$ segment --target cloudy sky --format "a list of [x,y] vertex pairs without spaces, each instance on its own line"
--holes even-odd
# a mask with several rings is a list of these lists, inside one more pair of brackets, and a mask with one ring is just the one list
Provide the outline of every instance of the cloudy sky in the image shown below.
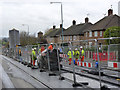
[[60,4],[50,4],[50,2],[62,2],[63,6],[63,16],[64,22],[63,26],[66,28],[70,26],[72,24],[72,20],[76,20],[76,22],[77,24],[82,23],[84,23],[84,18],[87,17],[87,14],[90,14],[88,15],[90,22],[93,23],[94,23],[105,16],[105,13],[107,16],[107,10],[112,7],[111,6],[111,4],[114,11],[114,14],[118,14],[118,1],[120,1],[120,0],[0,0],[0,37],[8,37],[9,33],[9,29],[10,30],[14,28],[18,29],[20,32],[23,31],[27,31],[27,26],[22,26],[22,24],[26,24],[29,25],[30,30],[30,34],[34,34],[34,32],[37,36],[37,32],[41,31],[44,32],[48,29],[53,27],[53,25],[56,25],[57,28],[61,22],[61,17],[60,8],[61,10]]

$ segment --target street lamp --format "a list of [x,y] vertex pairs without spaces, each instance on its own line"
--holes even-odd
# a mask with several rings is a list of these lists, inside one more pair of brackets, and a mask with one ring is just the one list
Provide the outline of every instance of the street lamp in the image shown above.
[[29,43],[29,25],[27,24],[22,24],[22,26],[27,26],[28,28],[28,45]]
[[62,29],[62,47],[63,45],[63,13],[62,6],[62,2],[50,2],[50,4],[52,4],[56,3],[61,4],[61,17]]

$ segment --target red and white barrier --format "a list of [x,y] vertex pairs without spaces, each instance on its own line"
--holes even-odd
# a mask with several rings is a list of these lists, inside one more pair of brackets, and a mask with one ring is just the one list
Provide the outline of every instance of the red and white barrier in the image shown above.
[[108,62],[108,67],[117,68],[118,68],[118,67],[120,64],[119,62]]
[[65,54],[60,54],[60,57],[65,58],[68,56]]
[[78,61],[77,64],[79,66],[87,67],[92,68],[93,64],[92,66],[92,63],[86,62],[82,62]]

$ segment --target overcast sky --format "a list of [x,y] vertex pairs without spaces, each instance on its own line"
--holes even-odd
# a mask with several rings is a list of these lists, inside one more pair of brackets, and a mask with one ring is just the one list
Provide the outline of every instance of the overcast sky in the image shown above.
[[120,0],[0,0],[0,37],[8,37],[9,33],[9,29],[10,30],[14,28],[18,29],[20,31],[28,31],[27,28],[27,26],[22,26],[22,24],[26,24],[29,25],[30,30],[30,34],[34,34],[34,32],[37,36],[37,32],[41,31],[44,32],[48,29],[53,27],[55,24],[58,29],[61,22],[60,4],[51,4],[49,3],[55,1],[59,2],[62,2],[63,6],[63,16],[64,22],[63,26],[66,28],[70,26],[72,24],[72,20],[76,20],[76,22],[77,24],[82,23],[84,23],[84,18],[87,17],[88,12],[89,14],[89,19],[91,23],[94,23],[104,17],[104,14],[108,15],[107,14],[108,9],[110,9],[112,4],[112,6],[114,14],[118,14],[118,1],[120,1]]

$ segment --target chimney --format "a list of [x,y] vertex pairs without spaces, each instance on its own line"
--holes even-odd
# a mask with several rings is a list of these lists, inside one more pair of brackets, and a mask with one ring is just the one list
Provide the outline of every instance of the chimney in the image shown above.
[[113,15],[113,11],[114,10],[110,9],[108,11],[108,16]]
[[74,19],[72,23],[74,24],[72,25],[76,25],[76,21]]
[[85,23],[88,23],[89,22],[89,18],[87,16],[85,19]]
[[60,28],[62,28],[62,24],[60,24]]
[[57,28],[55,27],[57,26],[53,25],[53,29]]

